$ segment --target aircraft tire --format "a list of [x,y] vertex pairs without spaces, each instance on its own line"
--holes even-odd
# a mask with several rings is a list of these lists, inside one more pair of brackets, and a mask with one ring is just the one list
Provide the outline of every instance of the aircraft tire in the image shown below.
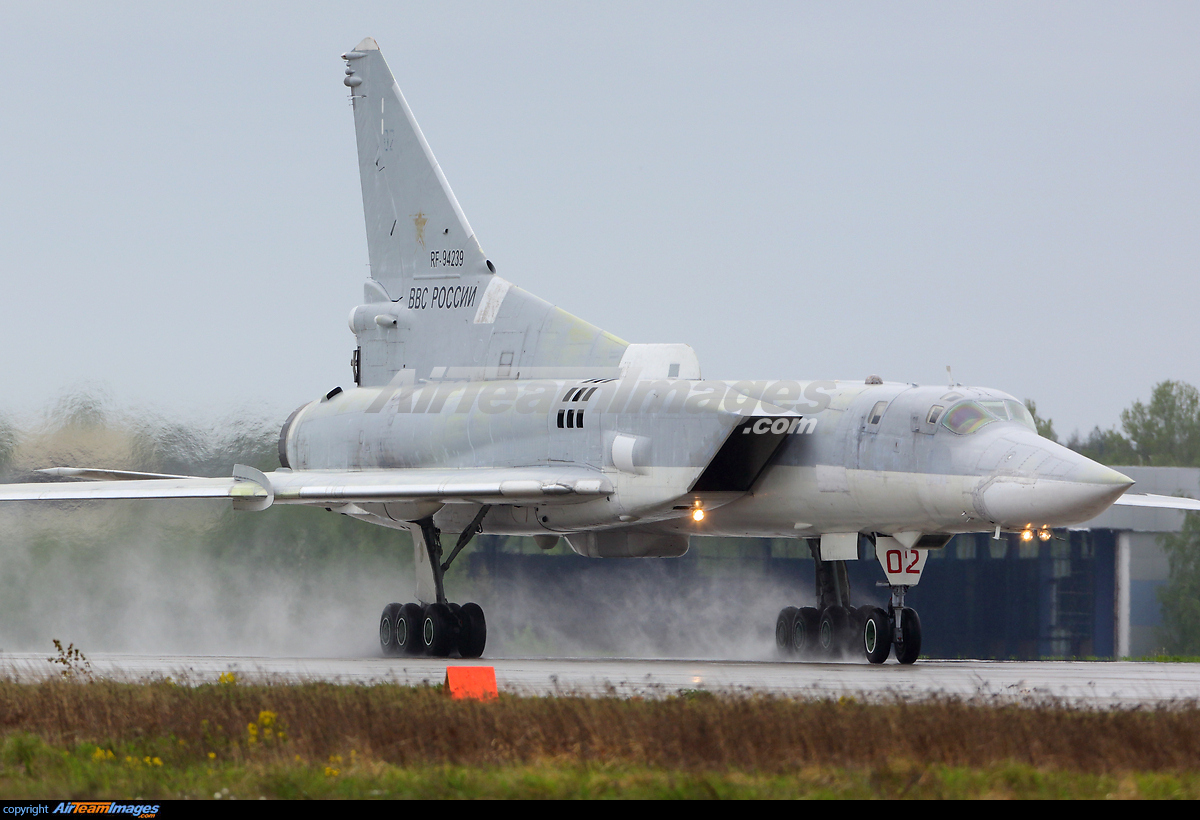
[[421,639],[423,620],[423,609],[419,604],[407,603],[400,608],[398,619],[397,635],[396,640],[399,655],[419,655],[425,650]]
[[487,631],[484,611],[477,603],[469,603],[462,606],[458,614],[460,623],[460,629],[458,637],[458,648],[461,658],[477,658],[482,655],[486,644]]
[[397,632],[396,627],[402,604],[396,603],[389,603],[383,610],[380,621],[379,632],[380,643],[383,654],[387,657],[393,657],[399,654],[401,650],[400,645],[396,642]]
[[798,611],[796,607],[788,606],[781,610],[777,618],[776,629],[776,649],[783,655],[795,655],[796,651],[792,643],[795,621]]
[[844,607],[834,605],[826,608],[821,614],[818,633],[819,652],[826,657],[833,657],[841,653],[846,644],[845,637],[848,630],[850,612]]
[[814,656],[819,648],[818,640],[820,619],[820,612],[814,607],[803,607],[798,610],[794,623],[792,638],[793,650],[801,657],[806,659]]
[[905,607],[901,612],[901,628],[902,642],[895,647],[897,660],[902,664],[908,665],[914,663],[920,654],[921,644],[921,626],[919,617],[915,610]]
[[457,631],[452,612],[446,604],[434,603],[425,607],[421,635],[424,646],[425,654],[434,657],[447,657],[455,646]]
[[872,605],[866,605],[852,609],[853,617],[853,624],[856,634],[864,626],[866,621],[870,616],[872,612],[876,607]]
[[863,650],[868,661],[873,664],[881,664],[886,661],[891,649],[891,643],[892,627],[885,611],[877,607],[867,607],[866,617],[863,621],[860,632]]

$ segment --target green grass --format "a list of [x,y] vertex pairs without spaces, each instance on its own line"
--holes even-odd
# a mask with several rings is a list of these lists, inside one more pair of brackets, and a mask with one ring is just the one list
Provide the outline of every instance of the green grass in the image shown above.
[[[87,744],[61,750],[28,735],[7,738],[3,751],[6,764],[0,779],[0,799],[60,798],[65,799],[330,799],[419,798],[429,799],[528,798],[567,799],[632,798],[671,799],[908,798],[927,799],[1003,798],[1062,799],[1142,798],[1195,799],[1200,797],[1200,773],[1129,772],[1117,774],[1095,774],[1042,769],[1019,763],[1000,763],[977,768],[895,762],[878,767],[805,767],[792,772],[766,773],[734,769],[694,771],[622,764],[581,765],[575,762],[548,760],[521,765],[472,767],[447,765],[401,766],[366,759],[336,760],[319,763],[281,759],[155,762],[131,757],[95,758],[97,747]],[[14,756],[22,759],[16,767],[8,765]]]
[[1021,798],[1200,797],[1200,709],[1193,704],[1151,709],[1099,711],[1044,704],[1017,706],[947,700],[917,704],[724,695],[694,691],[660,699],[503,696],[492,702],[452,701],[437,687],[300,685],[247,685],[234,681],[181,687],[167,682],[135,684],[75,679],[28,684],[0,680],[0,798],[209,798],[534,797],[561,798],[1017,797]]

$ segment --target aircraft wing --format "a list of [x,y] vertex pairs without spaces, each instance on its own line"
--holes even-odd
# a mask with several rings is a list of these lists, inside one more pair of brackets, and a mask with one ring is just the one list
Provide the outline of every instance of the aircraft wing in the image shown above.
[[1191,511],[1200,511],[1200,500],[1183,497],[1146,494],[1131,494],[1127,493],[1113,502],[1114,506],[1127,506],[1172,509]]
[[316,471],[276,472],[269,476],[278,502],[301,503],[412,500],[478,501],[492,503],[515,502],[537,499],[551,500],[555,498],[590,497],[612,493],[614,489],[610,480],[600,471],[585,467],[557,467],[488,468],[468,469],[404,469],[339,472]]
[[127,499],[230,498],[243,509],[263,509],[275,502],[311,505],[420,500],[440,500],[448,502],[511,503],[533,500],[546,502],[580,500],[613,492],[612,482],[599,470],[577,466],[459,469],[403,469],[360,471],[278,471],[268,474],[237,464],[231,477],[195,477],[86,468],[50,468],[41,472],[54,476],[89,479],[84,481],[0,484],[0,501],[70,501]]
[[[172,479],[118,480],[79,482],[58,482],[7,484],[0,485],[0,501],[17,501],[36,500],[59,501],[123,499],[218,498],[233,498],[240,482],[233,478],[181,477]],[[255,485],[251,484],[246,488],[248,494],[254,494]]]

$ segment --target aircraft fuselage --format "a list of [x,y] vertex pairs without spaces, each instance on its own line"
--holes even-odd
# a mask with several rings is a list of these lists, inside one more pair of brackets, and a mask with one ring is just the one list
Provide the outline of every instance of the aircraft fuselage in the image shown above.
[[[610,480],[613,492],[597,498],[564,498],[497,509],[485,520],[485,532],[542,535],[631,526],[683,535],[735,535],[813,537],[829,532],[950,533],[1064,526],[1094,517],[1129,486],[1128,478],[1037,435],[1023,406],[1008,394],[978,388],[792,380],[726,381],[622,378],[433,380],[352,389],[304,406],[281,432],[281,455],[292,470],[338,471],[471,467],[514,468],[555,462],[591,468]],[[477,507],[466,497],[436,504],[438,527],[452,531],[466,525]],[[378,524],[410,522],[417,512],[404,506],[361,505]],[[705,510],[701,521],[691,515],[698,508]]]

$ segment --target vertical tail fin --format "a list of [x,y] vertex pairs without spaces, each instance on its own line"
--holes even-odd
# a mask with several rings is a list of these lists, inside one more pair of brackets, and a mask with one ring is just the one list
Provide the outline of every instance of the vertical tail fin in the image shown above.
[[[368,37],[344,55],[347,63],[346,86],[351,87],[371,274],[395,302],[400,300],[416,276],[458,273],[460,278],[489,276],[488,264],[468,222],[375,41]],[[472,282],[486,287],[486,281]]]
[[487,260],[375,41],[368,37],[343,56],[347,64],[345,84],[351,89],[372,281],[366,285],[367,304],[353,310],[349,323],[358,340],[356,380],[364,386],[384,385],[399,377],[440,378],[450,369],[458,369],[459,378],[520,378],[552,368],[617,368],[628,344],[501,279]]

